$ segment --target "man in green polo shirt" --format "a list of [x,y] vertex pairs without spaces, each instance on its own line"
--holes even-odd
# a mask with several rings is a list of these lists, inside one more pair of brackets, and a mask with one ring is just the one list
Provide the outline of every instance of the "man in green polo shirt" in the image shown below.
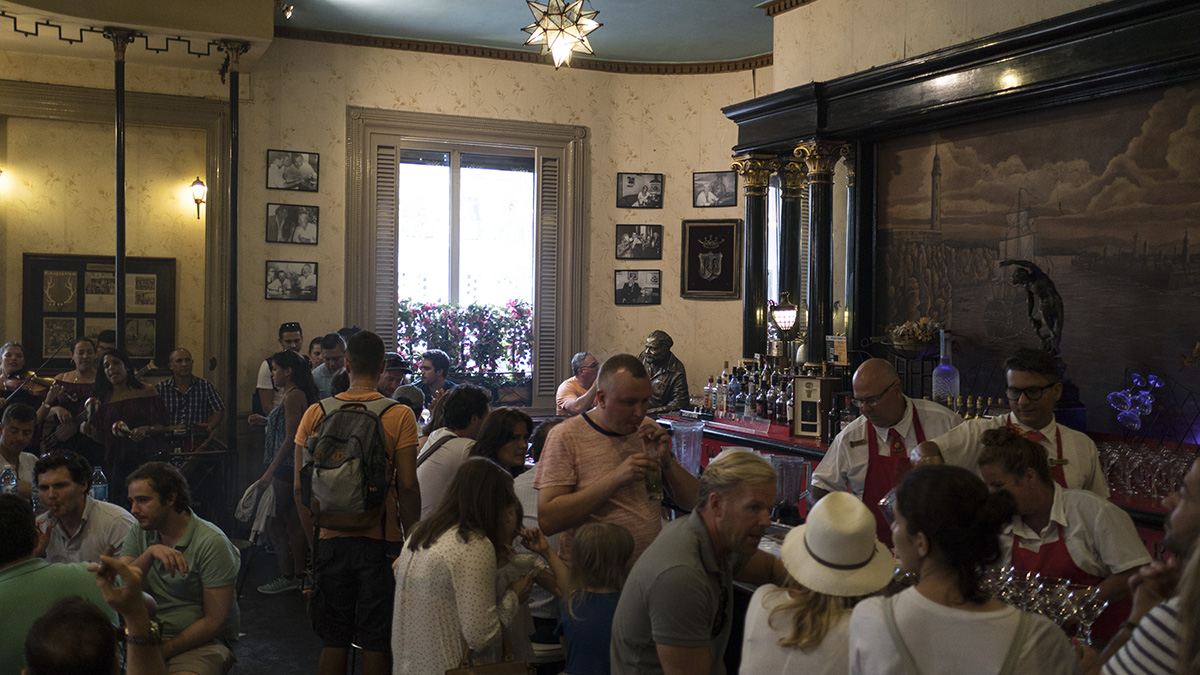
[[165,462],[149,462],[130,474],[127,479],[131,511],[140,526],[131,531],[121,552],[122,560],[139,567],[144,573],[144,588],[157,602],[168,673],[197,673],[201,675],[224,675],[232,667],[240,620],[235,594],[235,584],[240,560],[238,551],[218,527],[194,515],[189,507],[190,497],[187,483],[177,469]]
[[0,674],[19,674],[24,665],[23,646],[27,632],[36,619],[60,599],[73,596],[81,596],[103,610],[115,626],[118,617],[106,604],[92,573],[88,572],[85,564],[52,564],[33,556],[35,544],[35,525],[29,502],[13,494],[0,495],[0,618]]

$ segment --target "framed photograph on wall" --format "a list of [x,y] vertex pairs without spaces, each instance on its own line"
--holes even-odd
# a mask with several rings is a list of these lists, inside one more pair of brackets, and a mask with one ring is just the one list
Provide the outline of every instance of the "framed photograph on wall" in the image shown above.
[[710,220],[683,220],[683,237],[681,271],[681,297],[689,299],[740,299],[741,280],[742,219],[714,219]]
[[276,261],[266,260],[265,298],[271,300],[298,300],[313,301],[317,300],[318,285],[317,280],[318,263],[298,261]]
[[737,180],[735,171],[724,171],[720,172],[693,172],[693,208],[727,207],[737,205]]
[[658,173],[617,173],[617,207],[628,208],[640,208],[659,209],[663,208],[663,194],[664,174]]
[[661,270],[614,270],[614,281],[615,305],[661,305]]
[[319,184],[319,153],[282,150],[267,150],[267,188],[311,192],[317,192]]
[[319,207],[315,206],[268,203],[266,211],[266,241],[270,243],[292,243],[314,245],[318,244],[319,217]]
[[616,259],[621,260],[662,260],[662,226],[654,224],[648,225],[624,225],[618,224],[616,228]]

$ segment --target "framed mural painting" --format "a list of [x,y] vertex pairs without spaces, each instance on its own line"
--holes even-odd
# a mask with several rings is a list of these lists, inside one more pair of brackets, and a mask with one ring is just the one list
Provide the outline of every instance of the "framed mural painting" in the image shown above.
[[[1200,259],[1194,254],[1200,201],[1193,164],[1179,162],[1200,139],[1195,120],[1200,119],[1200,80],[887,140],[878,143],[878,315],[881,323],[899,323],[926,315],[949,326],[972,345],[956,358],[967,388],[989,395],[1000,395],[1004,380],[1001,362],[1018,347],[1058,348],[1068,368],[1065,383],[1077,389],[1078,400],[1064,402],[1087,410],[1086,428],[1107,433],[1126,433],[1106,395],[1123,387],[1128,371],[1154,373],[1191,391],[1200,390],[1200,376],[1176,359],[1192,350],[1200,331],[1200,314],[1194,311],[1200,284]],[[1170,435],[1197,438],[1188,424]]]
[[742,279],[741,267],[742,237],[743,221],[739,219],[713,219],[709,220],[686,220],[682,222],[683,236],[681,271],[681,297],[688,299],[706,299],[729,300],[739,299]]

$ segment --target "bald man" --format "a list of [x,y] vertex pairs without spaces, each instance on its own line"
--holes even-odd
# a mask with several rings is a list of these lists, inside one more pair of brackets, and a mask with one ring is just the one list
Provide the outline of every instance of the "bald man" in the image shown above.
[[206,450],[216,438],[217,430],[224,418],[226,407],[213,385],[208,381],[193,375],[193,357],[187,349],[178,348],[169,355],[168,366],[172,376],[156,384],[155,388],[162,398],[172,429],[194,429],[198,424],[207,423],[207,436],[195,450]]
[[852,379],[853,401],[862,414],[836,436],[812,477],[811,499],[814,503],[832,491],[849,491],[864,501],[876,518],[878,539],[891,546],[891,530],[876,505],[895,486],[911,467],[908,450],[927,440],[938,437],[962,423],[961,417],[944,406],[927,401],[911,399],[903,394],[900,379],[891,364],[882,359],[869,359],[857,369]]

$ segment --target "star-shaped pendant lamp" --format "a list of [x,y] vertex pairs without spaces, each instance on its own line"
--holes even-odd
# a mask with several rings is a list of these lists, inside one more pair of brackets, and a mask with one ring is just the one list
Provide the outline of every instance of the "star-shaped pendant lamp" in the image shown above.
[[594,19],[599,11],[582,11],[583,0],[577,0],[567,5],[561,0],[549,0],[544,4],[526,0],[536,22],[522,29],[531,35],[524,44],[530,45],[541,44],[543,54],[549,52],[552,56],[556,69],[564,64],[569,65],[572,52],[594,54],[588,40],[587,35],[602,25]]

